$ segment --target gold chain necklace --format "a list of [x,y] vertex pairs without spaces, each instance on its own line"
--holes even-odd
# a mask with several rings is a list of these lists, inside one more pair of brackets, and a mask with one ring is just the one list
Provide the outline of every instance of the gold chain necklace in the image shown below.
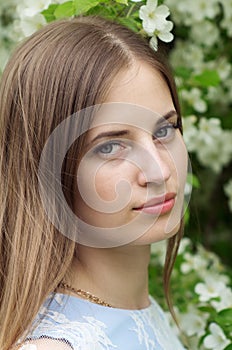
[[58,286],[59,288],[67,290],[72,292],[78,295],[79,296],[83,297],[89,301],[90,301],[97,304],[109,307],[113,307],[112,305],[104,301],[98,297],[88,292],[81,289],[76,289],[73,287],[63,282],[60,282]]

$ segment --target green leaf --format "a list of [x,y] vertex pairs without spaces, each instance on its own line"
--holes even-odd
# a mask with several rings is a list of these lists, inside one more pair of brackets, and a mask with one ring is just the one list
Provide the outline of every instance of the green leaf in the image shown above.
[[212,318],[216,318],[214,316],[215,309],[213,307],[209,306],[201,306],[197,308],[199,309],[199,310],[205,313],[208,313],[212,315],[214,317]]
[[199,180],[196,175],[192,174],[193,173],[188,173],[187,176],[187,183],[192,184],[193,187],[196,188],[200,188],[200,184]]
[[102,3],[88,10],[88,15],[93,15],[97,16],[98,15],[102,17],[112,19],[110,18],[115,19],[115,14],[114,9],[111,8],[113,7],[107,6],[106,5]]
[[116,2],[121,4],[128,5],[128,0],[115,0]]
[[56,18],[54,14],[54,13],[56,9],[59,5],[57,4],[50,4],[48,8],[42,11],[41,13],[45,18],[48,23],[54,21]]
[[96,6],[100,4],[101,1],[99,0],[75,0],[73,1],[75,9],[75,14],[78,15],[86,13],[87,11]]
[[188,207],[185,211],[184,216],[184,224],[187,225],[189,221],[190,217],[190,212]]
[[225,309],[219,312],[216,318],[216,320],[220,325],[224,326],[231,325],[232,323],[232,308],[228,309]]
[[72,0],[67,2],[63,3],[57,6],[57,7],[54,12],[54,15],[56,19],[66,18],[68,17],[72,17],[75,13],[75,8]]
[[220,82],[220,78],[218,72],[215,70],[205,70],[200,74],[195,76],[193,79],[196,83],[200,83],[201,86],[206,87],[213,86],[217,86]]
[[224,350],[232,350],[232,342],[231,344],[227,346]]
[[176,67],[175,69],[175,73],[176,75],[185,79],[189,79],[191,75],[192,72],[191,69],[184,67]]
[[130,17],[129,18],[123,17],[124,18],[119,18],[117,19],[119,23],[120,23],[126,26],[132,30],[132,31],[137,32],[138,32],[140,28],[139,27],[139,23],[137,21]]

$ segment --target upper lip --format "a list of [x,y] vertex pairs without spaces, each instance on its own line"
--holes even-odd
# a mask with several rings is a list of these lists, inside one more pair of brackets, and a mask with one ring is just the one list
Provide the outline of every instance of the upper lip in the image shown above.
[[175,198],[176,194],[177,193],[171,192],[170,192],[160,196],[154,197],[146,202],[139,206],[134,208],[135,209],[141,209],[155,206],[156,205],[164,203],[164,202],[169,200]]

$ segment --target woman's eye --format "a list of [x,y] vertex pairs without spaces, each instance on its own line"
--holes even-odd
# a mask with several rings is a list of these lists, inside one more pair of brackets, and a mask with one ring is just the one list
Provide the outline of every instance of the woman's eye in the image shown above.
[[120,153],[124,148],[124,147],[121,143],[117,142],[108,142],[104,144],[97,147],[94,151],[94,153],[99,154],[99,155],[107,157],[119,155]]
[[156,131],[155,131],[154,135],[154,139],[168,139],[174,136],[175,130],[176,128],[177,130],[178,126],[174,124],[168,124],[161,127]]

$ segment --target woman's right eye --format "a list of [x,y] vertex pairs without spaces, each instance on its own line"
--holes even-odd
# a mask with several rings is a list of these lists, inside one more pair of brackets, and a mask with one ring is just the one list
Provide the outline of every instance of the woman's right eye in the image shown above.
[[125,148],[125,147],[121,142],[117,141],[109,141],[111,142],[107,142],[98,146],[94,149],[94,153],[106,158],[115,157],[120,155],[121,153]]

